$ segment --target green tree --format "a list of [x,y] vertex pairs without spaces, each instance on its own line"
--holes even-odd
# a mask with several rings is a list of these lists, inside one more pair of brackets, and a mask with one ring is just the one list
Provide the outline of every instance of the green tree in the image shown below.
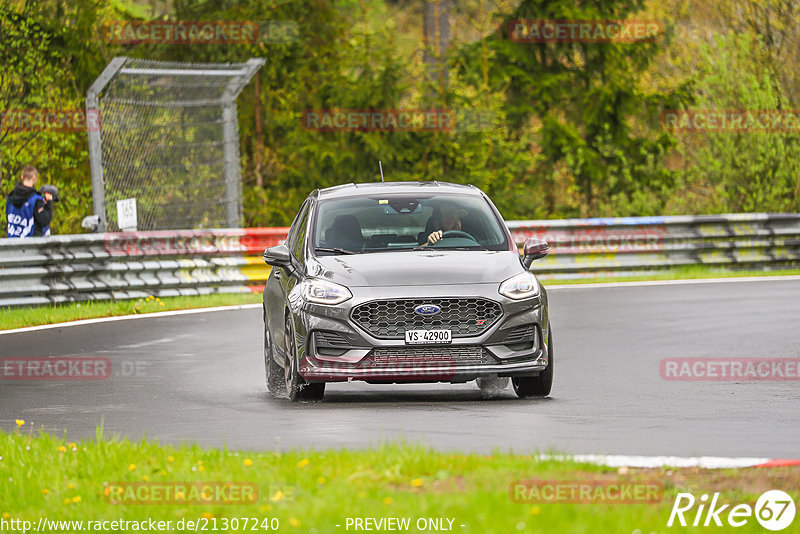
[[[602,2],[565,0],[523,0],[513,12],[504,17],[497,32],[489,42],[492,53],[489,75],[493,92],[505,91],[509,127],[519,132],[533,130],[541,156],[536,168],[538,186],[548,197],[547,211],[552,214],[579,215],[612,214],[616,202],[636,211],[657,210],[660,201],[641,204],[635,199],[659,196],[672,185],[673,176],[662,163],[674,140],[671,134],[657,127],[660,109],[674,107],[683,100],[680,92],[645,91],[641,86],[641,81],[661,45],[657,42],[613,43],[560,42],[538,43],[514,42],[510,37],[510,22],[520,20],[621,20],[637,13],[645,3],[638,0],[611,0]],[[560,200],[552,193],[560,188],[577,191],[579,196]]]
[[[800,211],[798,200],[798,160],[800,156],[800,132],[767,131],[756,128],[743,131],[700,132],[683,135],[680,154],[687,160],[682,182],[689,184],[706,184],[712,191],[710,198],[702,207],[703,211],[717,212]],[[788,99],[781,94],[774,74],[757,59],[766,53],[759,49],[765,45],[750,35],[729,34],[716,36],[713,42],[701,45],[696,77],[697,99],[693,107],[700,110],[791,111]]]

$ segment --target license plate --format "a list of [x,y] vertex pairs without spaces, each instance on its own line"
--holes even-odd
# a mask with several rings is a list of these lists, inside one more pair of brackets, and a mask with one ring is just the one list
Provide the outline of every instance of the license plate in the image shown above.
[[405,340],[406,344],[444,344],[451,343],[451,330],[409,330],[405,332]]

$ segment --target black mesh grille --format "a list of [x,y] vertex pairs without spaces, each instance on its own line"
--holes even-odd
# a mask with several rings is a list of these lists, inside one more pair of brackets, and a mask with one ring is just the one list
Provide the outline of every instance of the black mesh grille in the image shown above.
[[504,343],[516,343],[524,341],[529,341],[533,339],[535,334],[535,327],[532,325],[528,325],[514,328],[507,336]]
[[[453,336],[458,337],[480,335],[490,327],[502,314],[500,304],[489,300],[472,298],[450,298],[448,299],[378,300],[369,302],[356,306],[351,313],[352,319],[365,330],[377,338],[394,339],[403,338],[406,330],[421,329],[450,329]],[[424,304],[432,304],[440,308],[440,312],[431,316],[418,315],[413,309]]]
[[486,362],[488,357],[481,347],[469,346],[446,346],[442,347],[390,347],[373,349],[368,360],[372,366],[378,368],[429,365],[433,364],[452,365],[476,365]]
[[341,334],[335,332],[317,331],[315,333],[316,340],[318,344],[327,345],[338,346],[344,346],[348,345],[348,343]]

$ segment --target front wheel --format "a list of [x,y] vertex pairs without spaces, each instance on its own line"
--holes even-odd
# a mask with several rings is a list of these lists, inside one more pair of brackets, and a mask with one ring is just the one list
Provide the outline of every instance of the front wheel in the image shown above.
[[285,387],[288,397],[292,402],[307,401],[320,401],[324,398],[325,382],[315,383],[309,383],[304,380],[300,374],[298,366],[298,361],[295,348],[294,332],[291,322],[291,318],[287,317],[285,335],[285,352],[284,375]]
[[536,377],[518,377],[512,378],[512,385],[515,392],[519,398],[526,398],[545,397],[549,395],[551,391],[553,378],[554,359],[553,338],[552,329],[548,323],[548,353],[549,359],[547,368]]
[[264,343],[264,349],[265,371],[267,387],[268,391],[275,397],[280,397],[284,396],[286,391],[285,387],[285,383],[282,370],[274,358],[272,339],[269,331],[265,322]]

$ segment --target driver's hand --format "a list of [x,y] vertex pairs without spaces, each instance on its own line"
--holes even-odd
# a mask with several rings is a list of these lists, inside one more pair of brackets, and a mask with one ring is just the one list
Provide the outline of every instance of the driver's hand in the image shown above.
[[45,192],[44,194],[44,198],[46,202],[50,202],[53,201],[53,197],[51,193],[49,192]]
[[435,231],[431,233],[428,237],[428,243],[429,245],[433,245],[442,239],[443,233],[443,231],[439,230],[440,231]]

